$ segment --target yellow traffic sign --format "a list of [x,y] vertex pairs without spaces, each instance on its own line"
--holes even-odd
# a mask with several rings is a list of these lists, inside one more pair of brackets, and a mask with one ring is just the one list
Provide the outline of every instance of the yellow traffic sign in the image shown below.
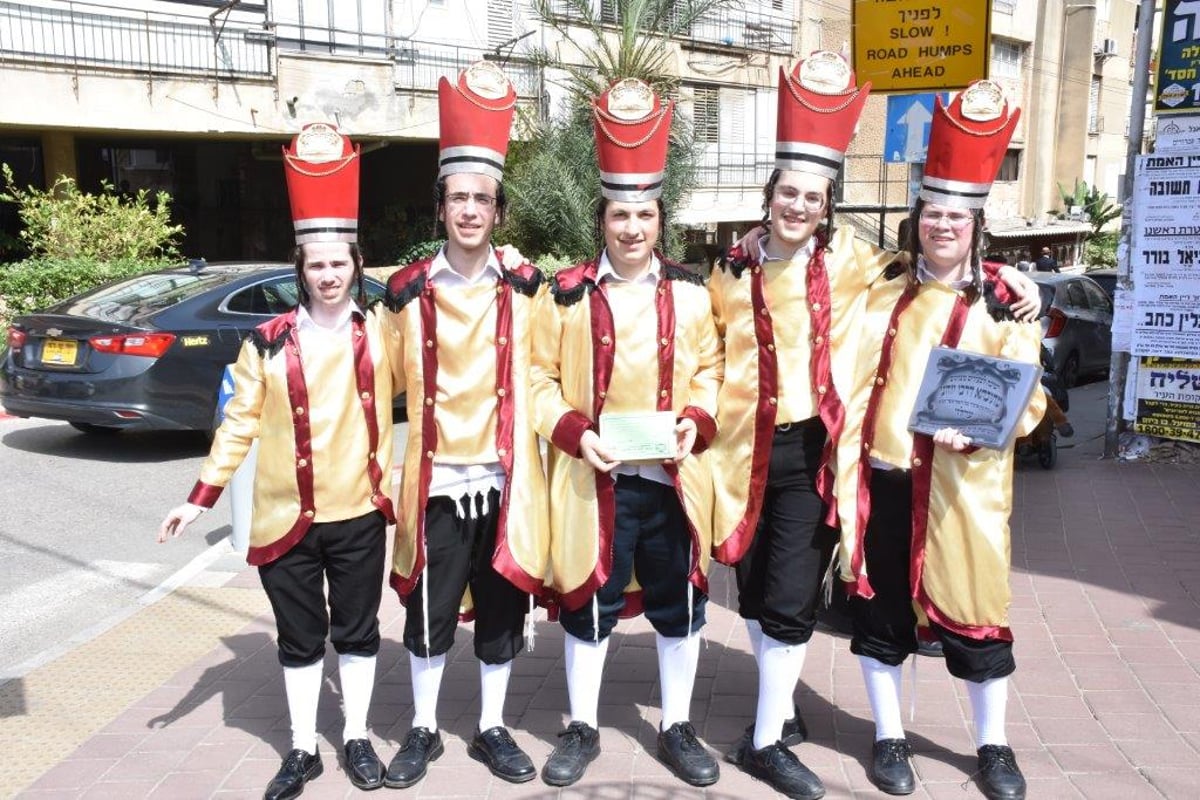
[[852,11],[853,65],[859,82],[871,81],[874,93],[911,92],[965,88],[972,81],[987,77],[990,54],[990,0],[957,0],[953,4],[931,0],[854,0]]

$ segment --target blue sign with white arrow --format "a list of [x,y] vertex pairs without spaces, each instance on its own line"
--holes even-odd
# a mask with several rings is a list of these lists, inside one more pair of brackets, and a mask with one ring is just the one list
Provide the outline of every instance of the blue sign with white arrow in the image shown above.
[[218,390],[217,407],[219,419],[223,421],[225,406],[234,394],[235,384],[232,372],[232,365],[226,365],[224,369],[220,385]]
[[[885,161],[889,163],[925,162],[936,94],[932,93],[905,95],[888,95],[887,102],[885,144]],[[948,94],[942,93],[943,103],[948,103]]]

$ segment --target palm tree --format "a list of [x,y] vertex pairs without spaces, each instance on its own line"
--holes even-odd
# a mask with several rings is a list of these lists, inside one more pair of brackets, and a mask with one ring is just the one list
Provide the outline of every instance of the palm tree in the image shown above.
[[[564,70],[571,103],[562,119],[536,119],[526,114],[522,121],[531,134],[512,146],[504,186],[519,213],[510,216],[499,236],[513,243],[530,256],[552,255],[567,262],[593,257],[599,245],[594,236],[594,210],[599,191],[599,173],[594,151],[590,102],[617,80],[638,77],[663,97],[674,97],[680,79],[670,71],[673,53],[670,42],[707,13],[733,0],[562,0],[531,0],[532,13],[544,26],[557,32],[576,61],[566,62],[546,48],[533,51],[533,60],[544,69]],[[675,208],[694,185],[696,157],[693,132],[687,121],[676,114],[673,124],[663,197],[667,209]],[[677,233],[668,226],[663,238],[663,250],[676,257],[681,249]]]

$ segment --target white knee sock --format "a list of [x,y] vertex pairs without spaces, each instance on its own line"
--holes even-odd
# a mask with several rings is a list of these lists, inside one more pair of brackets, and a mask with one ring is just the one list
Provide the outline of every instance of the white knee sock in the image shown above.
[[873,658],[858,655],[876,727],[876,740],[905,738],[900,706],[901,690],[901,665],[889,666]]
[[319,697],[323,674],[323,661],[318,661],[312,664],[301,667],[284,667],[284,680],[292,734],[292,747],[312,754],[316,753],[317,741],[316,721]]
[[503,709],[512,669],[512,660],[502,664],[487,664],[480,661],[481,702],[479,728],[481,732],[494,727],[503,727]]
[[599,642],[583,641],[566,632],[564,638],[565,660],[572,721],[582,721],[594,728],[598,728],[598,703],[603,674],[604,664],[610,637],[606,637]]
[[762,649],[759,661],[759,687],[753,745],[756,750],[766,747],[781,739],[783,724],[792,714],[794,705],[793,694],[804,664],[807,644],[788,645],[763,633],[762,640]]
[[414,709],[413,727],[423,727],[434,733],[438,730],[437,719],[437,705],[439,692],[445,665],[445,654],[424,658],[411,653],[409,657],[412,682]]
[[985,745],[1007,745],[1005,730],[1008,676],[979,682],[965,681],[973,711],[977,749]]
[[698,662],[700,643],[700,636],[666,637],[656,633],[662,706],[662,717],[661,730],[666,730],[675,723],[688,721],[690,717],[690,708]]
[[344,715],[343,743],[354,739],[367,738],[367,716],[373,692],[376,664],[376,656],[362,656],[342,653],[339,657],[339,675],[343,699]]
[[756,660],[756,664],[760,662],[763,635],[761,624],[758,620],[744,619],[745,624],[749,638],[752,654]]

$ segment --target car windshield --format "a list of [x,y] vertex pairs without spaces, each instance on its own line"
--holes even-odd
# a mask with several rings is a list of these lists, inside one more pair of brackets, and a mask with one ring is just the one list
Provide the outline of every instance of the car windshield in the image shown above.
[[166,308],[229,280],[226,273],[211,273],[170,272],[141,275],[95,290],[63,303],[56,310],[62,313],[77,315],[112,323],[123,323],[148,313]]

